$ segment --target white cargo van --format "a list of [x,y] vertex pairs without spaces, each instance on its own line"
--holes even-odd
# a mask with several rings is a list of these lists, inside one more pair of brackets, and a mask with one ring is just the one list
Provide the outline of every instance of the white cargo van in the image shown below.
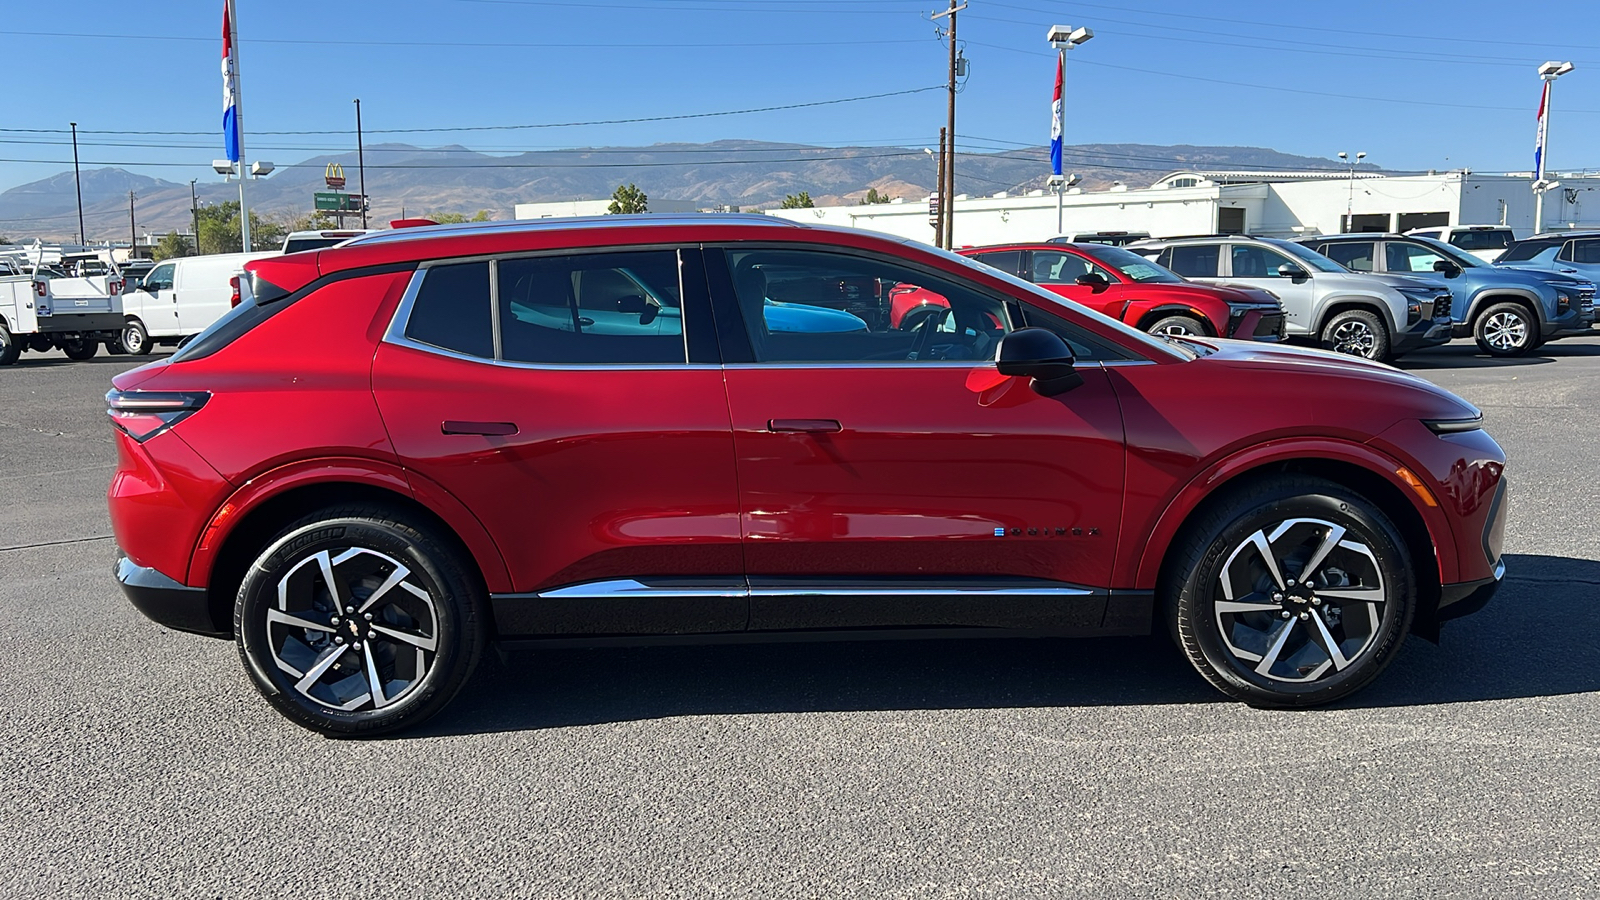
[[145,276],[141,288],[125,293],[122,305],[126,323],[121,338],[121,350],[131,354],[147,354],[154,344],[176,344],[183,338],[200,332],[232,308],[235,292],[232,281],[249,261],[280,255],[275,251],[225,254],[171,259],[158,264]]

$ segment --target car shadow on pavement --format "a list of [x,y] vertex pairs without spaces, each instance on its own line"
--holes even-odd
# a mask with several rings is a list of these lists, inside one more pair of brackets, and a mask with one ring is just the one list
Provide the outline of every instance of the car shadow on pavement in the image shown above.
[[[1145,638],[1053,639],[808,643],[518,651],[503,661],[490,654],[469,686],[442,715],[404,737],[525,730],[692,715],[1182,704],[1229,702],[1200,678],[1163,635]],[[1507,557],[1508,579],[1490,606],[1472,616],[1446,624],[1440,646],[1412,636],[1392,666],[1375,683],[1334,709],[1391,707],[1557,695],[1600,690],[1600,645],[1592,641],[1600,615],[1591,599],[1600,584],[1600,561],[1524,555]]]
[[1395,366],[1404,370],[1461,369],[1513,367],[1550,364],[1563,358],[1600,357],[1600,344],[1588,342],[1578,343],[1562,341],[1548,343],[1523,357],[1493,357],[1479,350],[1473,342],[1468,340],[1444,346],[1415,351],[1394,361]]
[[60,354],[41,355],[32,353],[24,353],[10,368],[20,369],[37,368],[48,368],[66,366],[117,366],[130,369],[149,362],[164,359],[176,349],[163,348],[146,355],[140,356],[99,354],[87,360],[72,360]]

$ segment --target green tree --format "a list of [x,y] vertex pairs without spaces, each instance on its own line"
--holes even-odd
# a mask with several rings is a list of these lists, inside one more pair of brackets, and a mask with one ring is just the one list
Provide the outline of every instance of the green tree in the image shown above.
[[648,196],[634,184],[630,184],[617,186],[613,194],[612,200],[607,210],[607,214],[638,214],[648,212]]
[[12,239],[7,236],[0,235],[0,245],[9,245],[13,244]]
[[[199,232],[198,236],[201,252],[210,254],[239,252],[242,246],[239,207],[238,201],[229,201],[224,203],[202,207],[198,210]],[[290,227],[280,222],[262,218],[252,209],[251,220],[252,249],[258,251],[279,249]]]
[[892,198],[886,194],[881,194],[874,188],[869,188],[865,197],[860,201],[860,205],[888,204]]
[[185,257],[194,255],[194,250],[189,237],[174,231],[165,235],[155,248],[153,252],[154,261],[161,261],[177,257]]
[[490,210],[480,209],[471,217],[461,213],[454,213],[438,212],[426,214],[422,217],[441,224],[456,224],[472,222],[484,222],[493,221],[493,216]]
[[797,194],[786,195],[780,206],[783,209],[813,208],[814,205],[808,191],[802,191]]
[[304,231],[327,230],[339,228],[339,223],[337,219],[330,211],[316,210],[310,213],[293,218],[285,226],[291,231]]

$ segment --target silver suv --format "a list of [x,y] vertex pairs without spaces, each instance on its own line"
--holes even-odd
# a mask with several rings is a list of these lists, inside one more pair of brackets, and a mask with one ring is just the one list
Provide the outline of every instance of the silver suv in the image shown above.
[[1287,336],[1313,339],[1323,348],[1383,362],[1415,349],[1443,344],[1452,339],[1451,292],[1441,281],[1422,277],[1353,273],[1319,253],[1290,241],[1239,235],[1211,236],[1143,241],[1127,247],[1186,277],[1201,282],[1234,284],[1262,289],[1277,297],[1285,311]]

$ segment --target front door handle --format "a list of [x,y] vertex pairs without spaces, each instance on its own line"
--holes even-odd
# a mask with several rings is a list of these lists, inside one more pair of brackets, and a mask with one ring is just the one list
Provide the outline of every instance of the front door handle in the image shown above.
[[838,420],[826,419],[774,419],[768,421],[767,430],[776,433],[837,433],[843,430],[841,424]]
[[442,423],[441,428],[442,433],[448,435],[467,435],[508,436],[517,434],[519,430],[515,423],[507,422],[491,422],[447,420]]

